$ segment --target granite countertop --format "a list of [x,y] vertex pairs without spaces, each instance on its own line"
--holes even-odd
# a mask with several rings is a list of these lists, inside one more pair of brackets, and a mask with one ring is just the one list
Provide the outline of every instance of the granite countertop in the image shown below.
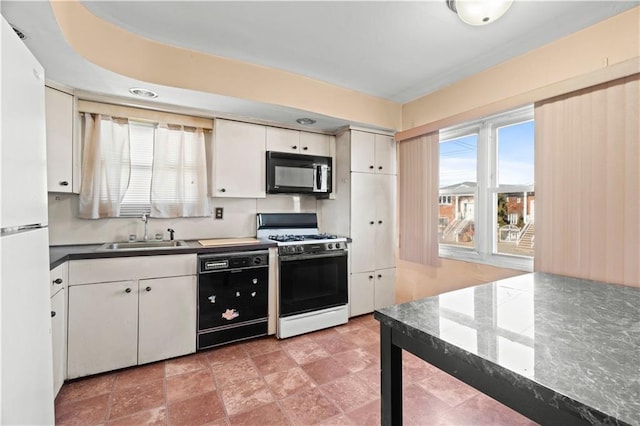
[[555,404],[559,401],[570,406],[589,422],[599,423],[603,417],[609,421],[640,425],[640,288],[609,284],[543,273],[532,273],[377,310],[374,315],[381,323],[441,350],[480,369],[484,374],[504,378],[518,388],[548,399],[545,403]]
[[216,253],[232,251],[248,251],[266,249],[272,247],[276,247],[276,243],[269,240],[258,240],[258,242],[253,244],[231,244],[212,247],[204,247],[199,244],[198,240],[186,240],[187,246],[162,249],[144,250],[134,250],[130,249],[126,250],[101,250],[102,244],[63,245],[55,246],[50,246],[49,250],[50,256],[50,270],[69,260],[123,257],[179,254],[202,253]]

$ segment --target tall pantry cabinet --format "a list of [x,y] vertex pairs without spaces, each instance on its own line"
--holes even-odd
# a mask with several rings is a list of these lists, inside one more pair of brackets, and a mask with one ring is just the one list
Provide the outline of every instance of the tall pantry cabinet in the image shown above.
[[350,288],[349,293],[350,317],[371,312],[375,309],[395,304],[395,281],[396,277],[395,250],[397,244],[396,221],[396,144],[393,136],[358,130],[348,130],[336,136],[336,199],[323,201],[320,209],[324,228],[337,234],[350,236],[352,240],[349,253],[350,263]]

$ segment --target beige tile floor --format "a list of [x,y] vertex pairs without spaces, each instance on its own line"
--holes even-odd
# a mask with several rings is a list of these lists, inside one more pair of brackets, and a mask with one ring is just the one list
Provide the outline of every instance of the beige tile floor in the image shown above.
[[[267,337],[226,346],[183,357],[81,379],[65,384],[56,400],[56,424],[97,425],[336,425],[380,425],[379,326],[371,314],[349,320],[349,324],[283,340]],[[533,422],[408,353],[403,351],[404,425],[529,425]]]

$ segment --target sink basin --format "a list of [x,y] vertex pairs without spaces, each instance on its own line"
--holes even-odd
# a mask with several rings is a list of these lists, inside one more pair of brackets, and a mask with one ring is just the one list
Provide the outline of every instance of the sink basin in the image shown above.
[[145,241],[123,242],[107,243],[101,246],[99,250],[138,250],[161,249],[184,247],[187,247],[187,242],[180,240],[176,240],[172,241]]

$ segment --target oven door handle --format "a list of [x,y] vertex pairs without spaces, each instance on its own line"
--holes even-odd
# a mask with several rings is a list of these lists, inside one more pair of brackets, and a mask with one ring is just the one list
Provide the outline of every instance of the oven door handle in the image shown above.
[[279,255],[279,260],[282,262],[301,260],[315,259],[335,257],[340,257],[345,256],[346,258],[348,252],[345,250],[337,250],[339,251],[334,251],[320,254],[316,253],[306,254],[281,255]]

